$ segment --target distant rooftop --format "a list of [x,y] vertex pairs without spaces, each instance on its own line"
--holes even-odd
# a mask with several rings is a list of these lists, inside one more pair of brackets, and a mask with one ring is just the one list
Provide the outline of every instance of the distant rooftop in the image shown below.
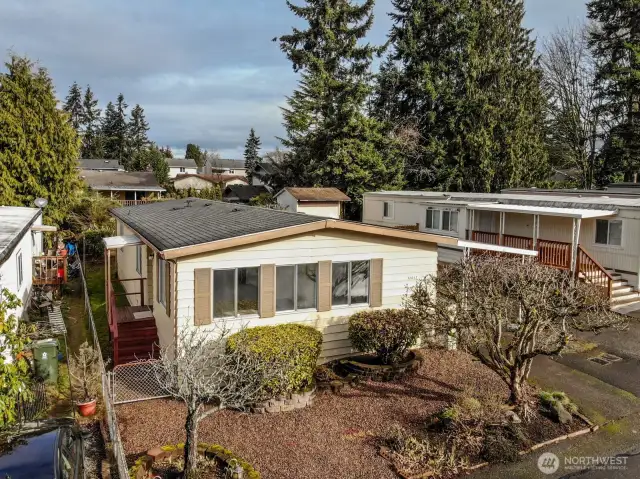
[[217,168],[234,169],[245,169],[245,159],[214,159],[210,161],[210,165],[213,170]]
[[195,160],[191,159],[177,158],[170,158],[172,159],[167,159],[167,162],[169,166],[170,167],[198,168],[196,163]]
[[80,175],[81,177],[91,189],[98,191],[120,191],[124,190],[135,191],[142,191],[163,192],[166,190],[160,186],[152,172],[134,172],[112,171],[83,170]]
[[95,170],[124,170],[124,167],[120,164],[119,160],[109,159],[79,159],[78,164],[80,169]]
[[0,206],[0,264],[5,262],[24,235],[35,221],[42,213],[41,209],[35,208],[8,206]]
[[253,198],[261,194],[269,194],[269,189],[262,185],[230,185],[226,187],[223,193],[223,199],[236,199],[239,201],[245,201],[247,202]]
[[346,202],[352,199],[335,187],[321,188],[289,187],[286,187],[275,196],[279,196],[284,191],[286,191],[299,201],[308,202]]
[[193,174],[183,173],[178,175],[174,178],[174,182],[183,179],[191,177],[196,177],[217,184],[235,180],[240,180],[247,184],[247,179],[245,176],[230,174],[222,174],[218,173],[208,174],[199,173]]

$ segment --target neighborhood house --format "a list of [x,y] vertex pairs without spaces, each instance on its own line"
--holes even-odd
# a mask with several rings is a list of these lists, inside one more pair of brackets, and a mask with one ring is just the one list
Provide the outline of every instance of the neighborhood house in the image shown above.
[[223,189],[230,185],[247,185],[247,180],[245,177],[236,175],[214,174],[207,175],[203,174],[180,174],[174,178],[173,185],[176,190],[187,190],[192,189],[198,191],[218,185]]
[[275,195],[276,202],[287,211],[327,217],[336,219],[342,217],[342,203],[351,201],[349,197],[336,188],[313,188],[291,187],[286,187]]
[[169,167],[169,173],[168,175],[170,179],[176,178],[179,174],[197,174],[197,165],[194,159],[171,158],[173,159],[167,159],[167,163]]
[[144,202],[152,198],[159,198],[166,190],[160,186],[153,173],[154,172],[136,172],[93,170],[82,170],[80,175],[83,180],[89,189],[99,195],[110,198],[125,205],[134,205],[140,202]]
[[117,256],[117,276],[127,293],[130,303],[128,307],[117,307],[111,286],[108,310],[114,346],[114,360],[116,364],[139,358],[154,352],[153,343],[158,340],[161,347],[171,346],[182,328],[205,328],[213,323],[225,320],[233,327],[299,323],[315,326],[324,333],[322,361],[351,354],[353,350],[348,339],[347,320],[352,313],[368,308],[399,308],[406,292],[419,278],[437,272],[437,244],[456,245],[457,238],[408,231],[269,209],[198,199],[186,199],[113,209],[112,213],[118,224],[118,236],[104,239],[107,266],[112,252]]
[[408,191],[366,192],[363,201],[363,223],[404,228],[459,239],[458,245],[439,244],[439,261],[444,263],[457,261],[462,257],[463,249],[501,251],[519,254],[535,253],[543,264],[570,271],[584,279],[605,287],[615,306],[623,313],[640,308],[638,275],[640,271],[640,195],[636,190],[612,188],[608,190],[541,190],[535,189],[506,190],[499,194]]

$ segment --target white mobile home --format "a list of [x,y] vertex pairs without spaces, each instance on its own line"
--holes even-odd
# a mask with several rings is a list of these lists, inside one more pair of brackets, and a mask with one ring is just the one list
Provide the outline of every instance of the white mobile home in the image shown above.
[[[499,194],[405,191],[373,192],[364,194],[363,223],[412,229],[422,232],[446,236],[469,242],[474,249],[480,249],[485,245],[536,251],[541,262],[586,277],[596,276],[611,289],[611,296],[617,304],[640,308],[640,298],[637,292],[640,269],[640,194],[611,190],[604,191],[546,190],[509,190]],[[439,244],[439,262],[458,261],[462,255],[462,245]]]
[[[152,352],[153,341],[157,340],[162,347],[170,346],[182,328],[203,328],[222,321],[232,326],[250,326],[298,323],[313,325],[324,332],[322,359],[326,360],[350,354],[352,350],[347,331],[347,317],[361,309],[399,307],[406,292],[418,279],[437,271],[437,244],[455,245],[458,239],[268,209],[199,199],[186,199],[112,210],[118,224],[119,237],[105,238],[107,260],[113,250],[117,255],[118,277],[128,294],[130,306],[118,309],[112,296],[109,311],[114,341],[114,362],[125,362]],[[141,349],[140,333],[131,326],[137,324],[149,342]]]

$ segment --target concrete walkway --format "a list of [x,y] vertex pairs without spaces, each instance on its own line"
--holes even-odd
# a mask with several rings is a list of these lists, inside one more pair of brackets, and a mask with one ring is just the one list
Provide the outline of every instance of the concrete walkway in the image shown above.
[[[640,394],[640,327],[635,325],[627,332],[608,332],[599,336],[584,335],[582,339],[595,343],[590,351],[566,355],[556,360],[546,357],[539,357],[534,361],[530,379],[532,383],[546,390],[564,391],[576,403],[583,414],[600,427],[597,432],[561,442],[528,455],[515,464],[495,465],[478,471],[471,476],[477,478],[551,478],[578,477],[582,479],[640,478],[640,423],[640,399],[633,393]],[[564,461],[573,458],[615,456],[629,456],[624,470],[596,470],[582,466],[566,466]],[[558,456],[560,466],[554,474],[543,474],[538,467],[538,459],[543,452],[552,452]],[[604,352],[619,356],[623,360],[602,366],[587,359]]]

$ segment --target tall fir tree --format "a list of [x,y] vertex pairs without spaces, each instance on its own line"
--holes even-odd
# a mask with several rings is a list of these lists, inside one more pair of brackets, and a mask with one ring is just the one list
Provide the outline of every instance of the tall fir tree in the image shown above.
[[83,114],[82,90],[75,81],[71,86],[65,100],[63,108],[69,115],[70,122],[75,130],[79,133],[81,133],[81,129]]
[[70,205],[80,188],[80,182],[77,170],[80,142],[77,132],[69,122],[67,113],[57,108],[57,102],[52,81],[44,68],[38,68],[27,58],[12,56],[5,66],[8,71],[0,74],[0,204],[9,205],[32,206],[35,199],[41,197],[48,199],[49,203],[44,210],[46,221],[59,225],[63,222]]
[[81,123],[83,131],[81,154],[82,158],[103,158],[105,154],[103,137],[101,133],[102,124],[101,111],[98,107],[98,101],[94,96],[94,94],[89,85],[87,85],[82,103],[83,111]]
[[587,5],[589,19],[597,23],[590,36],[590,45],[598,65],[596,80],[599,96],[603,101],[602,112],[606,117],[610,126],[604,138],[604,144],[601,154],[607,176],[601,183],[615,178],[617,174],[622,174],[627,181],[640,181],[640,93],[640,0],[591,0]]
[[186,151],[185,156],[186,159],[193,159],[198,167],[200,168],[204,166],[204,157],[202,149],[196,144],[189,143],[186,147]]
[[138,103],[132,110],[128,126],[128,142],[129,152],[128,156],[133,157],[138,153],[147,149],[150,144],[147,134],[149,127],[145,117],[143,108]]
[[171,147],[167,145],[167,146],[158,148],[160,151],[166,159],[172,159],[173,157],[173,153]]
[[125,168],[129,170],[130,157],[128,157],[128,129],[126,108],[128,108],[123,95],[119,94],[115,105],[111,102],[108,103],[106,108],[102,131],[102,135],[104,139],[105,158],[114,159],[118,159]]
[[261,145],[261,141],[260,137],[256,135],[254,128],[251,128],[250,133],[245,145],[244,155],[246,172],[250,183],[251,181],[257,165],[260,161],[260,157],[259,153]]
[[389,36],[391,50],[378,79],[378,87],[372,103],[376,116],[393,122],[397,128],[408,129],[419,144],[414,157],[406,158],[407,178],[411,187],[449,189],[464,191],[496,191],[506,187],[531,186],[544,179],[549,174],[544,140],[544,122],[545,100],[541,90],[541,73],[536,62],[535,42],[530,37],[530,32],[522,27],[524,8],[522,0],[392,0],[395,10],[392,15],[393,25]]
[[302,7],[287,1],[290,10],[307,24],[305,29],[294,28],[292,33],[279,38],[281,49],[292,63],[294,71],[302,74],[299,87],[288,99],[288,106],[282,110],[287,137],[281,141],[289,151],[285,161],[280,165],[278,178],[273,180],[275,185],[322,186],[336,186],[353,198],[346,215],[352,218],[358,218],[363,191],[382,189],[395,189],[401,186],[402,170],[393,141],[387,136],[382,123],[365,115],[364,106],[371,92],[371,61],[376,49],[363,41],[372,24],[374,0],[369,0],[359,3],[352,0],[307,0]]

